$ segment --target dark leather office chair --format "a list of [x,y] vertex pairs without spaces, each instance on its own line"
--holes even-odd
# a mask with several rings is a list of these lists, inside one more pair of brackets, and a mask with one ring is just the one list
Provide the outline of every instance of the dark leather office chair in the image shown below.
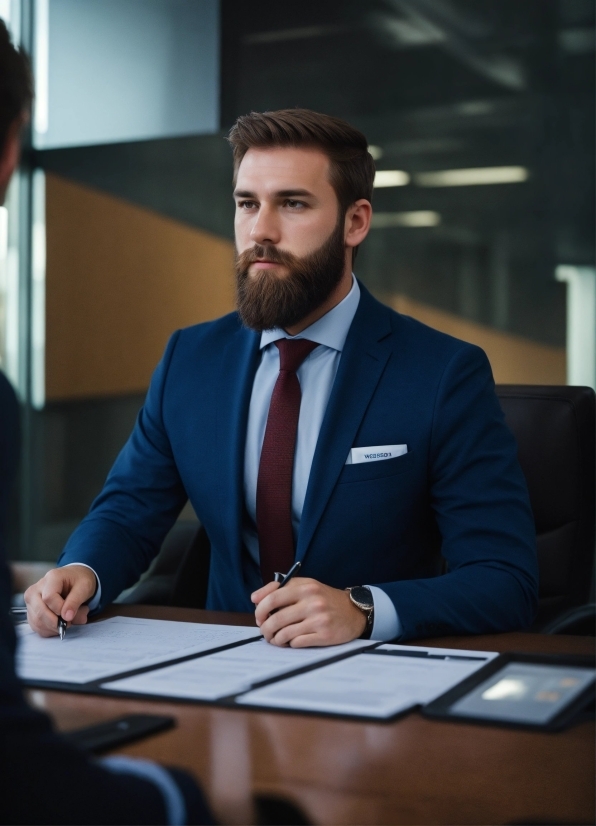
[[176,523],[166,538],[159,553],[146,573],[137,584],[120,596],[116,601],[121,604],[173,605],[178,607],[205,608],[210,562],[210,544],[205,530],[199,522],[192,520],[183,520]]
[[576,626],[575,633],[593,632],[593,610],[586,606],[591,594],[594,559],[595,523],[595,393],[590,387],[499,385],[497,392],[507,423],[517,440],[519,460],[527,482],[536,525],[539,568],[540,573],[539,612],[533,628],[563,634]]
[[[594,608],[586,604],[590,596],[594,560],[595,484],[595,396],[593,390],[584,387],[499,385],[497,392],[506,420],[518,443],[519,460],[527,481],[536,524],[540,582],[539,612],[534,628],[552,633],[594,634]],[[148,577],[121,601],[126,602],[175,605],[182,607],[205,607],[210,557],[209,541],[205,529],[192,522],[179,524],[169,536]]]

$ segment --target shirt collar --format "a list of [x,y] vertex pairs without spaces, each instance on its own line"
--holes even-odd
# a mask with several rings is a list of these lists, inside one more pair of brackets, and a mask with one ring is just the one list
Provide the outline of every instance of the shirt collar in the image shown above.
[[352,274],[352,287],[347,296],[339,303],[318,320],[295,336],[290,336],[284,329],[276,328],[262,332],[260,343],[261,350],[280,338],[297,339],[307,339],[341,352],[350,327],[358,306],[360,297],[360,289],[354,274]]

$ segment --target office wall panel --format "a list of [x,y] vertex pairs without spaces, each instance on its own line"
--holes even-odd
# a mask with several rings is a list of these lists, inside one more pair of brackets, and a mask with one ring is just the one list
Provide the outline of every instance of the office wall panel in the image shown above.
[[170,334],[176,329],[219,316],[233,309],[233,243],[95,190],[48,173],[46,187],[47,254],[46,291],[46,399],[51,400],[85,398],[144,391]]
[[231,149],[222,134],[214,134],[127,142],[46,150],[37,153],[38,161],[44,170],[159,213],[181,222],[233,240],[234,203],[232,195],[233,166]]

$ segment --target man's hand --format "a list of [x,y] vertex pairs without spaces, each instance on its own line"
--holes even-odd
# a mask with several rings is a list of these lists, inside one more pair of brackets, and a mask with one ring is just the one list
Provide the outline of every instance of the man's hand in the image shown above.
[[93,571],[83,565],[73,565],[51,570],[43,578],[28,588],[24,595],[27,608],[27,616],[30,626],[42,636],[46,637],[58,635],[57,623],[59,615],[69,624],[79,625],[87,623],[88,607],[84,603],[94,596],[97,585],[96,578]]
[[313,579],[296,577],[281,589],[278,583],[271,582],[252,594],[251,599],[257,606],[255,612],[256,622],[267,641],[280,646],[289,645],[293,647],[324,646],[345,643],[360,637],[366,626],[366,616],[351,602],[348,592],[327,586]]

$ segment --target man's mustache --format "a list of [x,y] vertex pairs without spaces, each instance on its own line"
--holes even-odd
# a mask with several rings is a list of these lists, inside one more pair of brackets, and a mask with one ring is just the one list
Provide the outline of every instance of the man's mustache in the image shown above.
[[260,260],[266,260],[270,262],[289,267],[295,266],[297,262],[297,258],[291,253],[270,245],[256,245],[244,251],[237,256],[237,270],[242,272],[247,270],[251,264],[255,263]]

